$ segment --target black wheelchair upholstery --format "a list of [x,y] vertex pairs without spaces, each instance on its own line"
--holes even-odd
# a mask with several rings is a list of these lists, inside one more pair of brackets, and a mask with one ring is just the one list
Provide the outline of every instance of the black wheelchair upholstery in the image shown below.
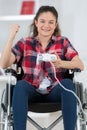
[[[4,102],[2,98],[1,107],[1,113],[3,113],[1,118],[4,118],[2,119],[1,120],[0,130],[14,130],[14,124],[12,116],[12,110],[11,106],[12,108],[11,102],[13,90],[14,85],[11,85],[10,83],[10,90],[9,92],[9,87],[8,82],[5,89],[5,91],[3,93],[2,97],[4,98]],[[29,111],[39,113],[49,113],[59,111],[61,111],[61,104],[55,103],[32,103],[30,104],[29,105]],[[53,129],[56,124],[58,124],[58,121],[59,123],[61,119],[62,121],[62,115],[52,122],[47,128],[45,126],[44,128],[41,126],[28,115],[27,118],[29,121],[30,122],[38,129],[36,130],[49,130]],[[80,108],[79,109],[77,113],[78,119],[78,121],[76,125],[76,130],[86,130],[86,123],[87,123],[85,119],[85,117],[82,112]],[[83,109],[85,109],[83,93],[83,87],[82,83],[76,82],[75,82],[77,94],[79,97],[82,103]],[[16,77],[18,81],[19,80],[20,80],[23,75],[23,70],[22,73],[17,72],[12,69],[8,69],[7,68],[6,73],[10,73]],[[66,71],[65,77],[63,78],[67,78],[67,77],[73,80],[74,76],[74,71],[70,74],[69,75],[69,71]],[[9,94],[10,96],[10,105],[8,101],[9,97]],[[8,113],[8,107],[10,107],[10,111]],[[74,70],[77,71],[79,70]]]

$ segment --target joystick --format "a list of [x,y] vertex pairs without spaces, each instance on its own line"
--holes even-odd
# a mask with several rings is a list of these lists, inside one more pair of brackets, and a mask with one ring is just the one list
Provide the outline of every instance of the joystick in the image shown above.
[[57,56],[55,54],[45,53],[44,54],[40,53],[37,55],[37,63],[38,65],[40,61],[51,62],[49,61],[57,60]]

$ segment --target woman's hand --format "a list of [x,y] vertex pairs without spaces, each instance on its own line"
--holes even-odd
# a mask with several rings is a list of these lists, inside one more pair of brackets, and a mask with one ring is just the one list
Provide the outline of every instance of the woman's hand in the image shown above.
[[10,26],[10,34],[9,38],[10,40],[14,40],[14,39],[16,35],[19,30],[20,26],[18,24],[14,24]]
[[10,34],[8,40],[4,49],[2,53],[1,59],[0,60],[0,64],[2,68],[6,68],[10,66],[14,63],[15,59],[15,55],[13,54],[11,50],[13,43],[13,41],[16,35],[19,30],[20,26],[18,24],[14,24],[10,26]]
[[84,70],[84,65],[82,61],[81,60],[77,54],[71,61],[69,61],[61,60],[59,56],[57,54],[56,57],[57,55],[57,60],[53,61],[52,60],[52,64],[53,64],[55,68],[59,68],[70,69],[76,69],[77,68],[81,70]]
[[52,61],[52,65],[53,64],[55,68],[61,68],[61,61],[62,61],[58,55],[56,53],[55,55],[57,56],[57,60]]

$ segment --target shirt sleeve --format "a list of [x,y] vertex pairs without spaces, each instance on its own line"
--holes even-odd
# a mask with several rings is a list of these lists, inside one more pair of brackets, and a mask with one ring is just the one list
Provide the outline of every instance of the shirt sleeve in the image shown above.
[[21,39],[14,45],[12,49],[12,53],[14,54],[16,58],[15,63],[19,62],[22,57],[23,57],[24,51],[24,39],[23,38]]
[[67,38],[65,38],[64,41],[65,54],[66,59],[71,60],[77,55],[78,55],[78,52],[76,50]]

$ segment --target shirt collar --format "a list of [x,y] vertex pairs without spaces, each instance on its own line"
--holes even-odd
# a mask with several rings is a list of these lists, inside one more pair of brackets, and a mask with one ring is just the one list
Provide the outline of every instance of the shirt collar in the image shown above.
[[[58,39],[56,36],[52,36],[50,41],[52,44],[56,42]],[[38,39],[37,35],[34,39],[36,43],[39,43],[41,45],[39,41],[38,40]]]

